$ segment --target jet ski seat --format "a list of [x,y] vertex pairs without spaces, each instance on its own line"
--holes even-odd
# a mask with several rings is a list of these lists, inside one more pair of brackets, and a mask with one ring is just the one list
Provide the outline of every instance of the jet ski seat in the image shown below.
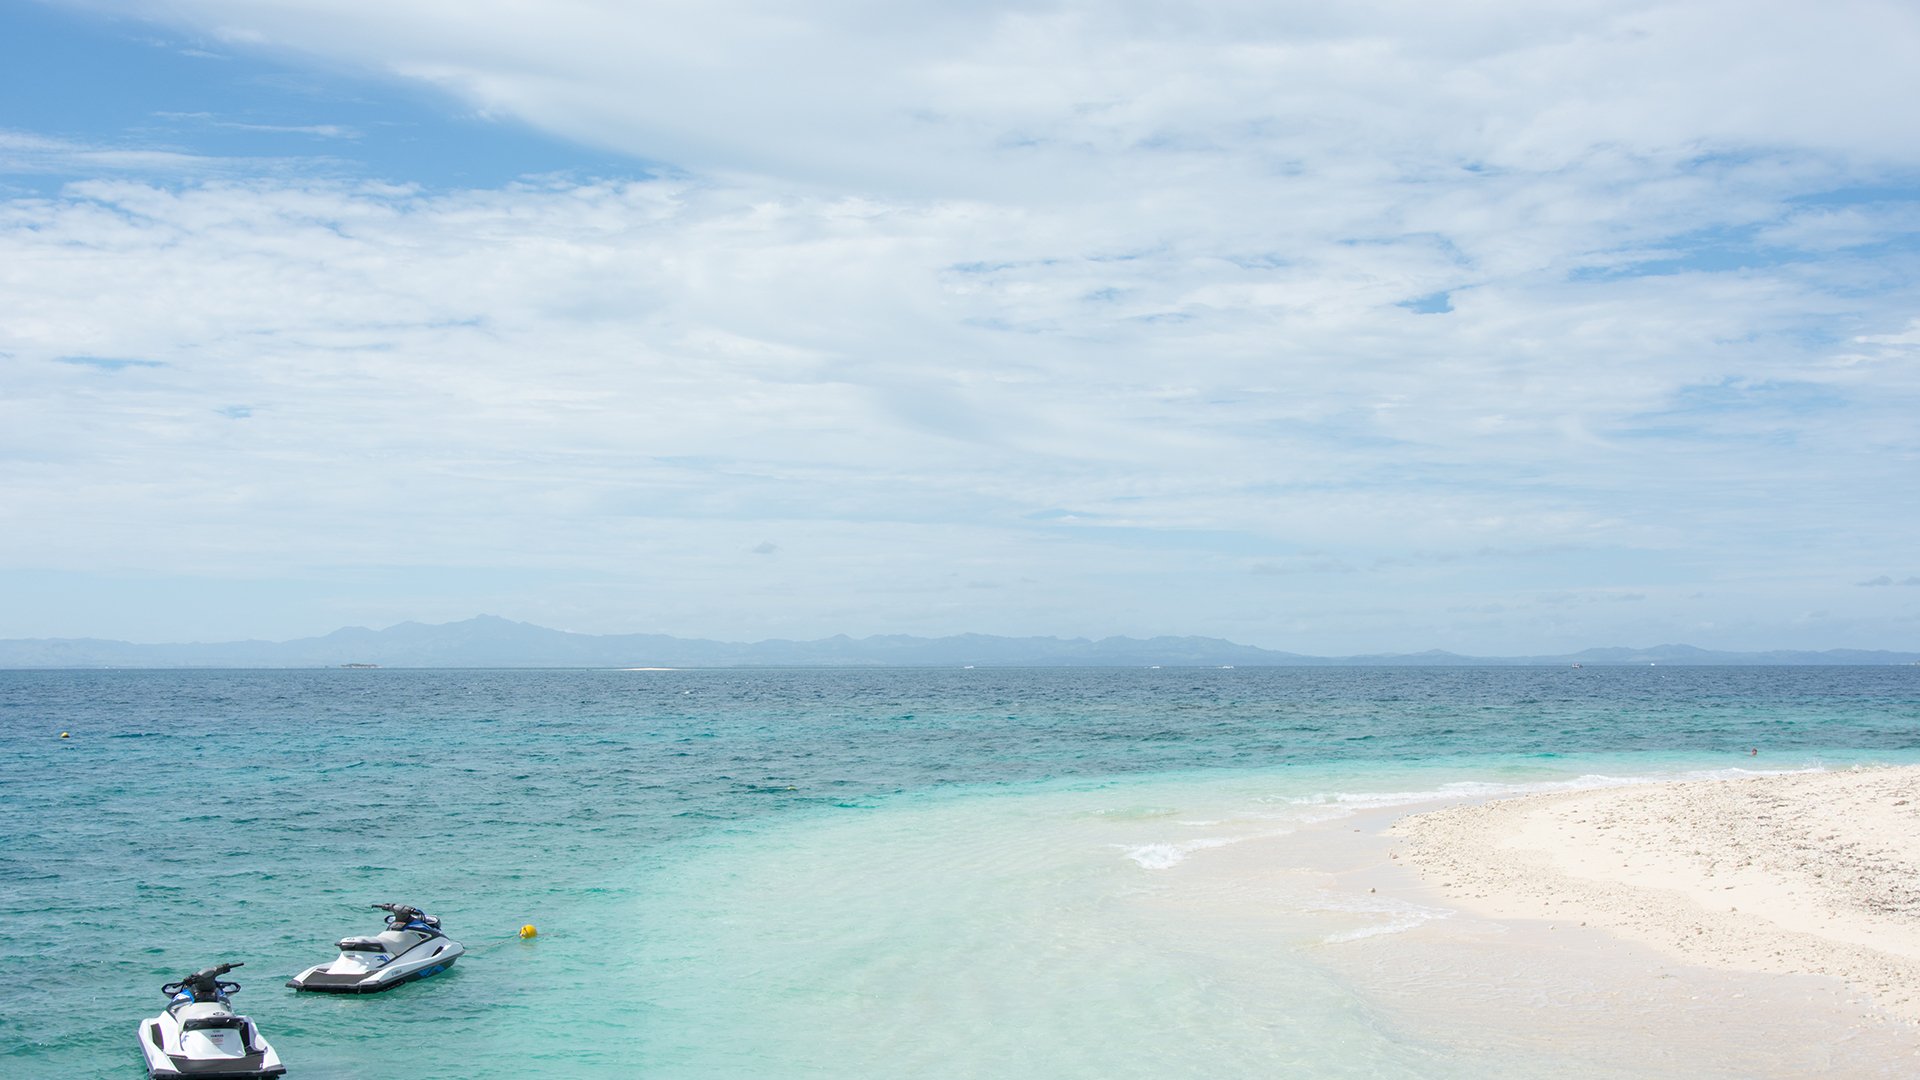
[[222,1028],[237,1029],[244,1032],[247,1026],[247,1018],[237,1015],[224,1015],[186,1018],[181,1023],[181,1030],[188,1031],[203,1029],[218,1029]]
[[376,937],[363,937],[346,937],[337,943],[337,948],[344,952],[353,951],[387,952],[391,948],[390,943],[382,941]]

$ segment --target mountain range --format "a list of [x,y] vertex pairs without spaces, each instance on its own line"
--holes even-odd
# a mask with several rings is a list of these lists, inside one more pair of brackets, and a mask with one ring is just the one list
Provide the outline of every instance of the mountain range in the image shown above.
[[1683,645],[1599,648],[1558,655],[1475,657],[1441,651],[1332,657],[1280,652],[1208,637],[1101,638],[1011,637],[971,634],[933,638],[893,635],[736,643],[651,634],[591,635],[557,630],[485,615],[435,626],[409,621],[379,631],[353,626],[319,637],[277,642],[255,640],[217,643],[143,644],[97,639],[0,639],[0,668],[279,668],[361,666],[429,668],[777,667],[1106,666],[1238,666],[1743,665],[1879,665],[1920,663],[1920,653],[1871,650],[1720,652]]

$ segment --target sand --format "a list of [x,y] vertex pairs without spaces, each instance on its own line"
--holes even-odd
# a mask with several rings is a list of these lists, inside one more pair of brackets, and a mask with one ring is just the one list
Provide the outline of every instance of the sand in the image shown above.
[[1920,766],[1640,785],[1528,796],[1447,808],[1402,818],[1389,829],[1390,859],[1413,870],[1450,905],[1488,918],[1526,921],[1584,936],[1598,929],[1650,947],[1681,963],[1712,968],[1842,980],[1863,1012],[1920,1021]]

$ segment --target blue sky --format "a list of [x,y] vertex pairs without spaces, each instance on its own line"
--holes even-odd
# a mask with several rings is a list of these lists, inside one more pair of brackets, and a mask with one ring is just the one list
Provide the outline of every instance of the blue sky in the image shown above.
[[1920,646],[1920,112],[1920,14],[1906,3],[1400,3],[820,3],[374,3],[369,0],[25,0],[0,12],[0,638],[272,639],[486,612],[584,632],[661,632],[735,639],[880,633],[1203,634],[1296,651],[1522,653],[1674,641],[1721,648]]

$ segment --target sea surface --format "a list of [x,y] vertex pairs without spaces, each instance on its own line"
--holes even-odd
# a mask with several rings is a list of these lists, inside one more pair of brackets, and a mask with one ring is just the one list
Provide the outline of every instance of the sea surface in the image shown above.
[[[159,984],[221,961],[244,961],[237,998],[299,1078],[1381,1077],[1583,1076],[1555,1047],[1455,1037],[1405,1022],[1336,961],[1342,948],[1382,948],[1445,910],[1305,888],[1263,896],[1255,957],[1182,893],[1183,875],[1234,844],[1286,836],[1369,808],[1635,780],[1920,761],[1920,668],[1290,668],[1286,669],[0,671],[0,940],[0,1077],[141,1077],[135,1025],[164,1005]],[[364,999],[294,994],[283,980],[334,955],[333,940],[378,929],[371,901],[409,902],[436,913],[469,954],[448,974]]]

